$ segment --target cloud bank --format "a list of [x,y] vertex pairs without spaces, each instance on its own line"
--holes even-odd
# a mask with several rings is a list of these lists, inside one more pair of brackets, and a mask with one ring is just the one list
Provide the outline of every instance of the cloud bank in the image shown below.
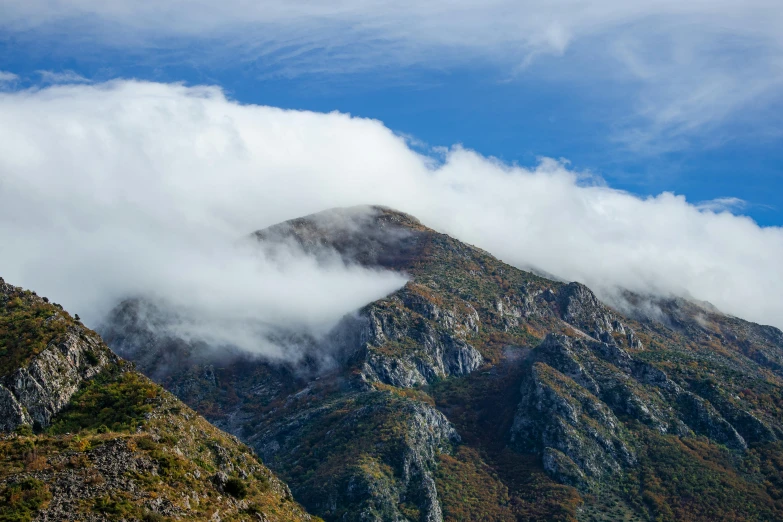
[[619,0],[437,0],[426,2],[378,0],[348,0],[313,2],[307,0],[221,1],[79,0],[9,0],[4,3],[0,24],[0,35],[53,41],[57,48],[117,48],[134,53],[141,60],[165,60],[220,66],[228,61],[266,75],[334,74],[420,65],[433,68],[494,65],[505,79],[521,74],[532,64],[540,65],[535,73],[580,89],[592,89],[608,83],[629,109],[627,121],[618,122],[617,139],[641,151],[682,146],[687,136],[752,113],[768,123],[763,109],[779,100],[783,79],[783,4],[778,0],[646,0],[638,3]]
[[580,281],[607,295],[616,285],[643,293],[686,295],[711,302],[723,311],[758,322],[783,326],[783,228],[760,227],[750,219],[720,210],[735,200],[695,205],[670,192],[642,198],[611,188],[557,160],[543,159],[533,168],[508,165],[457,146],[427,156],[416,152],[382,123],[338,113],[324,114],[245,105],[228,100],[218,88],[124,81],[93,85],[64,85],[0,95],[0,272],[9,282],[35,289],[95,322],[119,297],[149,293],[200,311],[206,316],[256,320],[271,324],[329,325],[344,314],[403,285],[402,277],[343,266],[337,259],[312,259],[290,250],[285,257],[245,250],[236,240],[261,227],[333,207],[380,203],[413,214],[428,225],[483,248],[515,266],[539,268],[563,279]]

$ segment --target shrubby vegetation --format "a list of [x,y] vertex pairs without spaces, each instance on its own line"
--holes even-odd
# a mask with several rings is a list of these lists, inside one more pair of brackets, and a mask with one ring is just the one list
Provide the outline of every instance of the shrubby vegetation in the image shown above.
[[480,520],[503,522],[516,522],[517,519],[512,508],[508,488],[499,479],[494,471],[481,460],[476,450],[461,446],[453,456],[445,454],[440,455],[436,479],[439,496],[444,512],[444,518],[449,521]]
[[[45,349],[49,343],[62,341],[71,318],[57,306],[39,299],[30,292],[16,291],[10,294],[0,293],[0,377],[5,376]],[[0,286],[4,282],[0,278]]]
[[[465,377],[448,379],[426,388],[439,406],[456,425],[464,443],[452,456],[442,454],[436,480],[442,500],[444,515],[449,522],[467,520],[576,521],[577,510],[582,500],[575,488],[556,483],[546,475],[538,456],[521,454],[507,448],[507,437],[519,399],[519,382],[522,367],[518,364],[503,364],[496,367],[493,374],[478,372]],[[519,348],[517,355],[522,356],[527,350]]]
[[238,499],[244,499],[248,494],[248,487],[246,483],[239,478],[233,477],[234,478],[229,478],[225,485],[225,492]]
[[0,493],[0,522],[26,522],[32,520],[34,514],[47,502],[51,499],[51,494],[47,485],[41,481],[34,478],[25,478],[20,480],[9,483]]
[[94,379],[83,389],[75,394],[67,408],[60,414],[49,429],[52,434],[75,433],[85,429],[100,432],[112,431],[119,432],[135,431],[140,422],[144,421],[144,415],[152,411],[162,390],[148,379],[134,372],[108,371]]
[[663,435],[637,426],[644,452],[638,470],[632,470],[623,492],[628,500],[637,504],[641,501],[654,520],[671,521],[721,520],[728,521],[755,520],[779,520],[783,518],[783,503],[780,489],[776,489],[769,478],[779,481],[783,463],[780,443],[757,448],[744,457],[711,442],[705,438],[681,438]]

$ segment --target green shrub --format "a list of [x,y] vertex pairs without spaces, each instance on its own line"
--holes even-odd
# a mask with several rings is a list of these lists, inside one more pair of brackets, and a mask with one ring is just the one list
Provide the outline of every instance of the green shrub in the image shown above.
[[92,352],[91,351],[88,351],[84,352],[86,358],[90,365],[94,365],[98,364],[99,360],[98,356]]
[[148,451],[154,450],[157,446],[155,442],[149,437],[145,436],[136,440],[136,444],[140,449]]
[[271,486],[270,480],[267,476],[261,473],[253,474],[257,481],[257,486],[260,491],[265,492],[269,490]]
[[248,492],[246,484],[241,480],[237,478],[231,478],[226,481],[225,487],[225,492],[238,499],[242,499],[246,497]]
[[153,450],[150,455],[156,462],[158,464],[159,472],[162,476],[170,476],[179,468],[177,459],[173,456],[158,450]]
[[118,493],[97,498],[93,506],[93,510],[108,515],[112,515],[112,518],[127,518],[137,514],[137,507],[128,499],[126,494]]
[[47,502],[51,499],[51,494],[46,484],[34,478],[27,478],[20,481],[9,484],[0,495],[0,521],[5,522],[24,522],[32,520],[34,514]]
[[26,437],[34,435],[33,434],[33,430],[31,426],[27,424],[19,424],[14,431],[17,435],[22,436],[26,436]]

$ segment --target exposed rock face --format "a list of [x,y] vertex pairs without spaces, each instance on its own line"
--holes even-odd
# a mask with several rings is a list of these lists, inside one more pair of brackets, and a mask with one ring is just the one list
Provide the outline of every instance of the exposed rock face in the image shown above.
[[361,313],[366,319],[358,336],[360,347],[355,351],[363,355],[362,371],[365,379],[371,382],[381,382],[395,386],[408,387],[425,384],[444,377],[466,375],[479,368],[485,362],[481,353],[466,341],[467,334],[478,332],[479,319],[477,312],[468,304],[464,304],[465,312],[442,308],[429,301],[408,287],[385,300],[371,305]]
[[706,400],[690,392],[685,391],[678,396],[678,401],[683,418],[688,425],[697,433],[703,434],[717,442],[733,449],[747,449],[747,445],[742,437],[729,422],[725,420],[715,408]]
[[573,486],[582,489],[587,489],[589,484],[587,478],[582,470],[574,462],[570,457],[558,450],[551,447],[547,447],[543,449],[542,459],[543,467],[549,475],[559,482]]
[[[310,458],[308,447],[320,441],[320,433],[332,440],[330,454],[314,463],[313,478],[305,481],[295,480],[293,493],[324,516],[344,520],[369,521],[408,520],[399,507],[406,504],[420,513],[419,521],[440,522],[443,518],[433,475],[438,454],[451,449],[460,439],[453,427],[443,414],[429,405],[410,400],[390,399],[387,395],[376,392],[365,392],[331,401],[317,401],[313,407],[302,407],[313,399],[302,395],[288,403],[282,411],[276,413],[280,421],[264,423],[267,428],[249,438],[266,462],[277,463],[290,472],[289,463],[297,463]],[[352,447],[355,443],[366,451],[358,456]]]
[[[106,366],[117,362],[118,358],[106,348],[96,334],[72,320],[54,306],[47,306],[43,299],[31,293],[24,293],[21,289],[7,284],[0,278],[0,299],[7,308],[9,299],[15,298],[19,304],[14,306],[10,310],[36,305],[43,307],[40,313],[48,315],[43,324],[48,325],[55,324],[64,332],[49,342],[43,350],[31,357],[17,355],[20,359],[20,365],[4,376],[0,374],[0,431],[11,431],[21,424],[34,425],[41,429],[49,425],[52,417],[64,408],[83,382],[92,378],[102,371]],[[30,304],[24,305],[20,295]]]
[[[512,442],[523,450],[541,452],[549,449],[550,468],[557,469],[558,475],[573,467],[568,460],[590,477],[603,477],[619,471],[622,466],[631,466],[637,461],[634,452],[623,440],[627,437],[621,424],[607,405],[565,375],[543,363],[534,363],[531,369],[530,379],[524,385],[520,407],[512,429]],[[551,449],[560,452],[552,454]]]
[[14,394],[0,384],[0,431],[12,431],[22,424],[32,425],[32,420],[27,412],[17,399]]
[[[574,339],[567,336],[550,334],[534,351],[532,359],[542,362],[558,370],[604,402],[619,414],[636,418],[663,433],[668,432],[677,422],[672,419],[660,390],[679,392],[677,385],[670,381],[664,373],[645,364],[634,360],[628,352],[618,346],[610,339],[609,343],[599,342],[586,339]],[[654,383],[655,388],[648,390],[642,389],[644,383]]]
[[[722,417],[727,421],[742,439],[749,444],[762,444],[774,442],[783,436],[783,432],[775,429],[742,407],[734,397],[724,391],[716,384],[709,384],[698,387],[698,393],[708,401],[711,407],[717,410]],[[741,447],[741,445],[733,432],[729,431],[727,440]]]
[[[420,520],[431,522],[442,522],[443,517],[433,476],[437,456],[439,452],[450,450],[451,446],[459,442],[459,436],[443,414],[426,405],[411,403],[403,413],[407,413],[411,416],[407,422],[407,433],[398,454],[387,459],[386,464],[392,467],[400,478],[388,491],[378,496],[367,494],[361,499],[361,490],[348,485],[347,492],[351,500],[371,506],[370,512],[387,513],[396,511],[400,501],[415,505],[421,514]],[[387,518],[376,514],[374,520],[381,521]],[[395,515],[404,521],[403,516]]]
[[[590,480],[635,464],[634,449],[618,416],[639,420],[661,433],[673,433],[684,437],[695,432],[731,449],[743,451],[748,445],[739,431],[706,399],[672,382],[664,372],[634,358],[610,339],[608,343],[550,334],[530,355],[531,365],[527,378],[522,383],[522,397],[512,429],[512,441],[520,450],[539,452],[545,457],[545,467],[554,478],[585,488],[590,483],[573,472],[572,463]],[[766,442],[777,440],[773,430],[749,412],[741,410],[724,400],[717,403],[753,440]]]
[[608,342],[612,339],[634,349],[642,349],[643,346],[632,329],[623,324],[620,319],[598,300],[594,293],[584,285],[575,282],[565,285],[559,289],[556,296],[556,300],[562,319],[595,339]]
[[2,379],[4,386],[0,387],[0,395],[6,398],[0,405],[0,416],[3,420],[0,429],[10,431],[20,424],[32,424],[42,427],[48,426],[53,416],[65,407],[82,382],[92,378],[108,365],[117,362],[117,357],[103,347],[96,335],[87,333],[85,329],[74,328],[61,343],[48,346],[44,351],[34,357],[26,367],[17,369],[13,374]]

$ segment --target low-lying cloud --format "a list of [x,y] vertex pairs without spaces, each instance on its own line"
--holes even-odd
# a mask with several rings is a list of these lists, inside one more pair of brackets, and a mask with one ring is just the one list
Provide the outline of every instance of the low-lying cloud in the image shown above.
[[[125,275],[101,268],[96,271],[105,277],[93,288],[104,294],[84,303],[96,318],[116,305],[119,297],[133,299],[135,311],[141,325],[155,336],[170,337],[222,349],[238,349],[276,359],[296,360],[307,353],[316,341],[326,335],[340,319],[368,303],[392,293],[406,283],[406,277],[402,274],[347,265],[336,252],[324,248],[306,253],[292,240],[260,243],[251,238],[230,242],[217,237],[209,239],[202,236],[186,243],[170,236],[138,246],[147,250],[142,254],[135,249],[112,252],[110,237],[101,238],[100,248],[107,256],[100,266],[122,268]],[[111,328],[122,325],[122,314],[119,321],[100,325]],[[149,238],[140,229],[138,243],[146,243]],[[176,235],[178,231],[170,230],[166,234]],[[72,292],[70,282],[65,292]],[[91,284],[87,275],[84,284]]]
[[312,259],[294,250],[272,256],[242,247],[237,241],[253,231],[287,219],[338,206],[381,204],[411,213],[430,226],[485,249],[513,265],[541,269],[563,279],[581,281],[606,295],[617,286],[644,293],[686,295],[711,302],[723,311],[759,322],[783,326],[783,229],[759,226],[749,218],[718,210],[727,205],[693,204],[670,192],[643,198],[610,188],[560,161],[545,158],[532,168],[509,165],[456,146],[428,157],[417,152],[380,122],[337,113],[326,114],[244,105],[226,99],[219,88],[123,81],[94,85],[69,85],[0,95],[0,274],[10,282],[37,290],[96,323],[120,297],[148,294],[222,322],[250,320],[279,325],[302,325],[317,330],[334,323],[340,316],[405,284],[402,276],[347,266],[335,258]]

